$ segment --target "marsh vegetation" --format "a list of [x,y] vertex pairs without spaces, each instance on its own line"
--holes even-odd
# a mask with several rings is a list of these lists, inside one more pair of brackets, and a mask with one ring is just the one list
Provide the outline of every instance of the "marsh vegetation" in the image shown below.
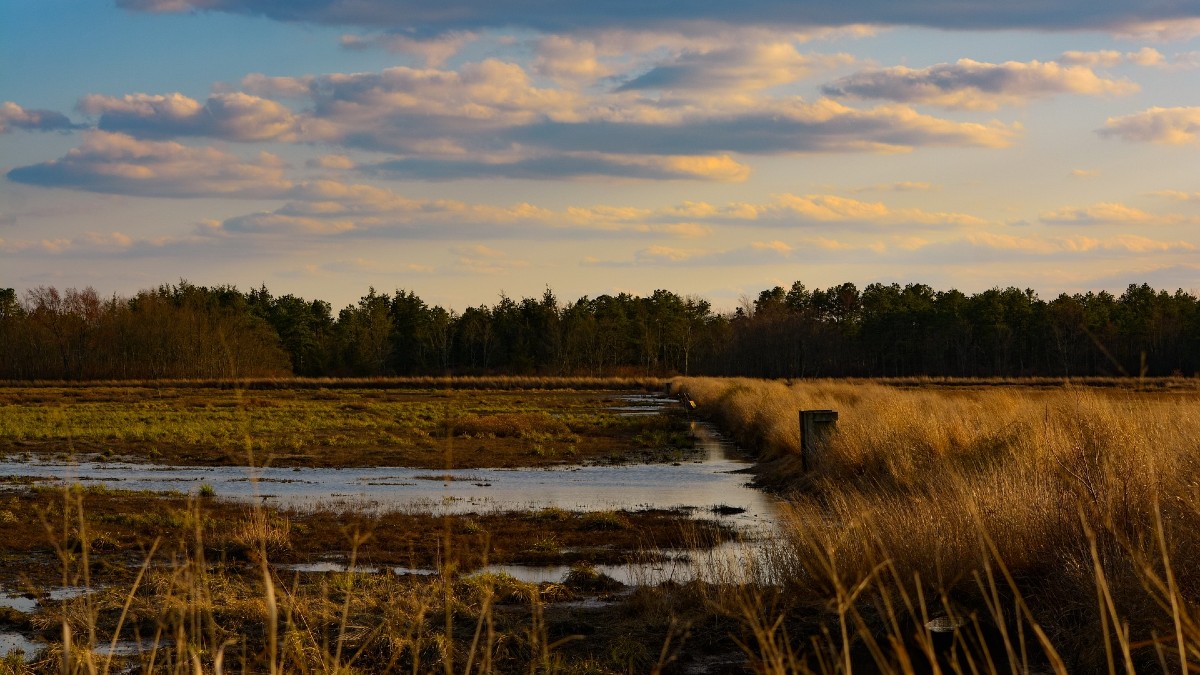
[[[496,464],[559,462],[528,450],[546,439],[519,436],[564,426],[604,464],[617,449],[646,447],[669,471],[689,414],[704,417],[758,455],[753,480],[781,500],[769,538],[748,543],[748,556],[715,556],[748,535],[727,503],[686,511],[545,506],[521,511],[299,509],[223,495],[220,487],[171,495],[100,487],[62,487],[10,479],[0,502],[1,583],[10,596],[0,630],[38,641],[40,652],[6,660],[7,668],[54,672],[381,672],[1043,672],[1181,672],[1200,666],[1200,388],[1194,380],[1000,381],[778,381],[676,377],[668,389],[697,403],[648,415],[611,391],[292,387],[241,388],[163,387],[168,403],[147,418],[178,420],[173,410],[195,411],[191,424],[227,430],[189,442],[171,461],[217,438],[229,438],[247,456],[293,459],[285,424],[270,419],[280,409],[349,428],[345,466],[379,455],[367,448],[380,418],[403,419],[459,451],[473,440],[497,441]],[[82,431],[7,442],[10,456],[83,448],[103,454],[106,410],[141,405],[147,391],[53,385],[5,391],[11,408],[78,399],[49,424],[71,418]],[[801,471],[797,410],[838,409],[838,431],[809,471]],[[611,564],[663,565],[681,554],[698,561],[704,573],[625,584],[602,573]],[[561,576],[529,582],[503,572],[505,564],[557,565]],[[455,486],[445,459],[422,470],[429,483]],[[161,461],[136,442],[121,453],[142,461]],[[207,399],[236,405],[194,405]]]
[[[531,391],[514,378],[515,389],[431,389],[427,380],[360,381],[357,388],[316,380],[311,387],[270,385],[255,389],[223,388],[221,381],[164,382],[0,387],[0,452],[50,456],[93,454],[175,465],[278,466],[396,466],[438,468],[536,466],[604,460],[625,461],[652,459],[655,453],[691,447],[686,425],[677,416],[621,414],[622,392],[567,389]],[[482,387],[500,380],[483,380]]]
[[[575,496],[547,505],[535,482],[516,499],[460,503],[460,486],[487,493],[495,476],[537,475],[541,481],[588,479],[589,471],[638,473],[644,462],[659,462],[665,470],[709,466],[682,410],[639,392],[587,389],[596,382],[526,382],[514,389],[420,388],[420,382],[378,382],[288,387],[266,382],[229,389],[222,383],[132,383],[82,386],[34,385],[4,389],[7,414],[0,432],[8,466],[26,467],[26,478],[10,476],[0,497],[0,603],[0,632],[22,650],[5,661],[11,669],[43,672],[192,671],[261,672],[500,671],[575,668],[604,672],[651,667],[678,628],[664,605],[650,621],[641,607],[660,584],[697,584],[700,557],[735,544],[748,533],[736,523],[746,508],[705,502],[683,508],[651,508],[652,491],[625,507],[605,506],[623,498]],[[408,482],[451,501],[380,502],[345,493],[339,498],[290,506],[286,499],[266,499],[271,470],[299,483],[338,469],[384,470],[407,463],[415,466]],[[166,481],[155,492],[123,489],[138,472]],[[240,471],[260,487],[237,494],[219,476]],[[64,484],[38,467],[75,466]],[[205,482],[170,482],[182,470],[202,472]],[[338,443],[313,443],[325,433],[339,433]],[[720,485],[745,481],[718,476]],[[592,640],[563,639],[596,633]]]
[[[782,517],[784,540],[772,562],[785,599],[756,620],[768,670],[878,668],[886,671],[1049,672],[1182,672],[1200,664],[1200,536],[1200,389],[1195,380],[1099,382],[1100,387],[1044,382],[993,384],[908,382],[902,387],[863,382],[678,379],[671,384],[721,420],[721,426],[745,444],[761,449],[760,482],[788,495]],[[796,410],[831,407],[840,411],[839,430],[810,472],[800,471]]]

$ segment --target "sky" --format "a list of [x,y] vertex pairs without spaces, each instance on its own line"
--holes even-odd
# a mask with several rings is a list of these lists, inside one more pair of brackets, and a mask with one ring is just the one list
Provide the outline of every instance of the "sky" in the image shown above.
[[1036,289],[1042,297],[1141,284],[1200,293],[1200,0],[1076,0],[988,2],[969,0],[677,0],[3,0],[0,17],[0,288],[93,287],[103,295],[127,295],[166,283],[227,284],[349,305],[368,291],[412,290],[427,302],[456,310],[554,291],[561,301],[622,291],[644,296],[659,288],[706,298],[722,310],[777,284],[919,283],[971,292],[1010,286]]

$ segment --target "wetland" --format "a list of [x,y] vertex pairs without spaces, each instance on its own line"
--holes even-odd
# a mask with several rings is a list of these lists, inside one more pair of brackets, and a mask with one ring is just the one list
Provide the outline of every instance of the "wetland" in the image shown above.
[[[665,660],[678,615],[657,605],[651,622],[640,607],[660,595],[748,570],[773,526],[778,500],[750,486],[750,458],[682,406],[654,390],[468,390],[277,388],[262,390],[158,386],[14,386],[0,390],[5,413],[0,420],[0,646],[27,669],[169,669],[188,663],[200,645],[245,669],[312,658],[354,626],[374,626],[377,635],[358,635],[352,662],[365,672],[397,666],[420,671],[475,650],[503,672],[559,641],[551,661],[608,672]],[[486,623],[497,644],[470,647]],[[266,598],[273,595],[281,622],[271,631]],[[737,656],[737,647],[722,633],[716,651]],[[390,617],[387,607],[401,598],[409,614]],[[703,600],[692,592],[693,610],[705,613]]]
[[[861,381],[677,378],[667,382],[441,381],[265,381],[238,383],[35,384],[0,388],[0,647],[9,650],[0,672],[184,672],[699,673],[1176,672],[1200,663],[1200,492],[1200,384],[1194,379]],[[818,453],[802,459],[796,410],[837,409],[838,427]]]

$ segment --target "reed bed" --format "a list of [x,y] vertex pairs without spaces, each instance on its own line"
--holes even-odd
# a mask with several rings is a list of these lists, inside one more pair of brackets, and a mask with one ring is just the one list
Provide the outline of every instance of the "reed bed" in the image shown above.
[[[785,643],[768,630],[759,645],[775,656],[763,662],[765,671],[814,670],[847,671],[860,659],[881,670],[903,672],[923,669],[977,672],[1033,670],[1067,672],[1190,671],[1200,662],[1200,402],[1195,390],[1146,392],[1122,388],[1079,387],[929,389],[831,381],[795,382],[679,378],[670,384],[746,445],[762,450],[764,482],[789,496],[782,529],[786,543],[773,552],[771,576],[780,582],[794,606],[779,612],[778,630],[803,613],[796,607],[822,607],[828,620],[793,630],[811,632]],[[838,430],[806,472],[800,472],[798,410],[835,408],[840,414]],[[959,625],[947,638],[930,628]]]

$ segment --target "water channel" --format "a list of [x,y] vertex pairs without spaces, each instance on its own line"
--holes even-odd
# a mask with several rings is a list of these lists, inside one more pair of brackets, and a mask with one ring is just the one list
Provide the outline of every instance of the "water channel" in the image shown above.
[[[553,507],[577,511],[659,509],[684,508],[698,517],[719,517],[752,533],[772,523],[777,508],[774,498],[748,485],[748,462],[706,422],[692,422],[697,449],[681,461],[649,464],[567,465],[546,468],[429,470],[398,467],[314,468],[190,467],[85,459],[73,461],[7,458],[0,460],[0,476],[65,484],[76,483],[132,490],[198,492],[203,484],[211,487],[217,496],[250,502],[260,501],[277,507],[350,509],[372,511],[392,510],[457,514],[539,509]],[[651,406],[641,405],[624,414],[645,414]]]

